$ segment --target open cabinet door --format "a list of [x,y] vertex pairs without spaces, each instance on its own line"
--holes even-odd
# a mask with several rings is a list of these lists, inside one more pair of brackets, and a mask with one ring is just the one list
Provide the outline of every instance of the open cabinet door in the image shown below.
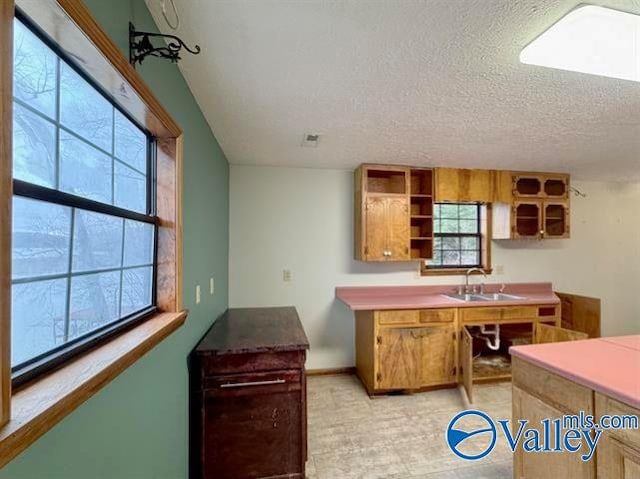
[[557,327],[541,323],[536,323],[534,339],[535,344],[539,344],[556,342],[575,341],[589,338],[588,334],[586,333],[574,330]]
[[555,292],[561,301],[561,310],[562,328],[587,333],[590,338],[595,338],[600,337],[601,333],[600,325],[601,321],[601,302],[599,298],[595,298],[565,293]]
[[466,327],[462,327],[461,330],[460,353],[461,381],[469,403],[473,403],[473,339]]

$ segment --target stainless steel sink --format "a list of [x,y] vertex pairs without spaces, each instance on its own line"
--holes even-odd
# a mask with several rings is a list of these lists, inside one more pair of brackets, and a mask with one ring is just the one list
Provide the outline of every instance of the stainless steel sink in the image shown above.
[[488,300],[495,301],[501,301],[520,300],[524,298],[514,295],[513,295],[502,293],[488,293],[486,294],[478,295]]
[[518,296],[502,293],[487,293],[485,294],[445,294],[442,296],[460,301],[466,302],[470,302],[495,301],[505,301],[520,300],[524,298]]
[[491,300],[480,295],[472,294],[444,294],[445,297],[456,300],[465,302],[474,301],[488,301]]

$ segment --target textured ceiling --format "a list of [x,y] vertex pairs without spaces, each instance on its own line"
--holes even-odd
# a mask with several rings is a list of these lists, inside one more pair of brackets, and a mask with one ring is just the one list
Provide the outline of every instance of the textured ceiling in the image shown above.
[[[517,56],[523,47],[580,2],[560,0],[389,0],[383,1],[175,0],[182,18],[178,34],[191,44],[200,43],[204,52],[197,56],[185,55],[179,66],[231,164],[281,165],[326,168],[352,168],[363,162],[382,162],[424,165],[567,171],[579,179],[640,180],[640,83],[625,81],[520,64]],[[608,0],[597,4],[640,14],[640,0]],[[171,33],[160,14],[159,0],[146,0],[158,24],[165,33]],[[320,133],[318,148],[300,147],[304,133]]]

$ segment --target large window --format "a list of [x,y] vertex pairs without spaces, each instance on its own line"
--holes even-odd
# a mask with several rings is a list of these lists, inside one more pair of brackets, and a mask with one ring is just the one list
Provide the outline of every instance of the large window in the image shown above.
[[434,254],[433,259],[427,262],[427,268],[445,269],[450,268],[463,268],[478,267],[482,265],[482,257],[481,250],[482,244],[480,204],[460,204],[442,203],[434,205],[433,215],[434,227]]
[[154,311],[156,230],[154,183],[153,140],[137,125],[70,60],[23,19],[14,23],[13,211],[12,254],[12,369],[15,377],[27,377],[59,361]]

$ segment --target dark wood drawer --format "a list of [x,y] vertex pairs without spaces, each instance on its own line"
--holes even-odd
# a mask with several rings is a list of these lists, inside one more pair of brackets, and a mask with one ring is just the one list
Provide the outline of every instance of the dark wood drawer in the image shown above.
[[303,349],[296,351],[289,351],[269,353],[231,354],[209,355],[201,355],[195,359],[200,363],[201,373],[205,377],[222,374],[232,374],[237,373],[280,370],[302,368],[304,367],[306,353]]
[[263,391],[300,390],[303,371],[299,370],[284,370],[282,371],[275,371],[258,373],[215,376],[204,378],[203,383],[203,387],[205,395],[218,394],[234,395],[249,394],[259,394]]
[[302,371],[280,371],[275,372],[207,378],[208,389],[201,392],[203,408],[202,425],[202,437],[204,446],[202,460],[202,479],[270,478],[279,477],[304,477],[304,462],[306,455],[306,423],[303,384],[301,380]]

